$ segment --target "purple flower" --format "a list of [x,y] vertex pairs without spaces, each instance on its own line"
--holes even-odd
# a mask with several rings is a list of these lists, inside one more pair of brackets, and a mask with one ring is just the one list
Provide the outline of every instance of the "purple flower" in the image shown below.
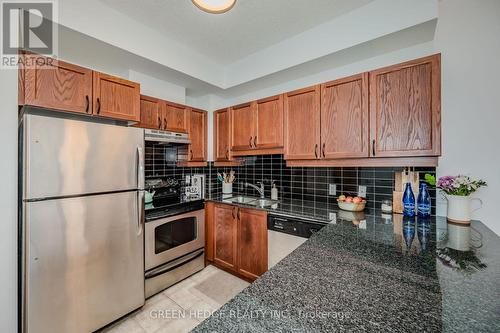
[[438,187],[444,190],[452,190],[454,187],[455,176],[442,176],[444,177],[440,177],[438,181]]

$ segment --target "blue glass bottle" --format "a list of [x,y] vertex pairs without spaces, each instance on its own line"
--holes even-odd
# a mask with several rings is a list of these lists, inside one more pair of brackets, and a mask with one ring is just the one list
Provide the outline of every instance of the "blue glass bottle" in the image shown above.
[[403,215],[411,217],[415,216],[415,198],[411,187],[411,183],[407,182],[405,190],[403,197]]
[[417,204],[418,216],[423,217],[429,217],[431,213],[431,199],[428,191],[427,184],[422,182],[420,185],[420,189],[417,201]]

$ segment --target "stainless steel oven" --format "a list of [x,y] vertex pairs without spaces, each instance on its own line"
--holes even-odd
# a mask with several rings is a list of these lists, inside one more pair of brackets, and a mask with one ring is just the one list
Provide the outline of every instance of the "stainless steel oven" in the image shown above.
[[145,223],[145,264],[146,298],[158,292],[194,273],[204,268],[205,224],[205,211],[203,209],[149,221]]

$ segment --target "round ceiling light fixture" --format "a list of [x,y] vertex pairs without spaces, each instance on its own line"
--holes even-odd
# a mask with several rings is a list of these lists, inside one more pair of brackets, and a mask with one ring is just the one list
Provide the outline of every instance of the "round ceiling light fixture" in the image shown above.
[[219,14],[224,13],[228,11],[233,8],[236,2],[236,0],[192,0],[193,4],[203,11],[214,14]]

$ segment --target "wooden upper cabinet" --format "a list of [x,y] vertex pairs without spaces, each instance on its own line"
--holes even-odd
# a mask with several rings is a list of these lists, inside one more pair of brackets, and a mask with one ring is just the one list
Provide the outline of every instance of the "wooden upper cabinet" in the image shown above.
[[[20,77],[25,82],[20,82],[20,94],[24,94],[24,98],[20,97],[20,102],[27,105],[52,109],[82,113],[92,113],[92,70],[71,64],[62,61],[33,54],[23,54],[27,66],[21,68]],[[45,61],[35,61],[41,58],[45,59]]]
[[189,110],[186,106],[170,102],[166,102],[165,106],[164,117],[165,124],[163,126],[165,130],[177,132],[181,132],[188,133],[188,118]]
[[321,85],[321,158],[356,158],[369,156],[369,127],[368,100],[368,73],[361,74],[325,83]]
[[254,112],[255,103],[248,103],[236,106],[230,108],[231,118],[231,150],[247,150],[251,149],[255,146],[254,129],[255,125]]
[[236,215],[237,211],[237,207],[229,205],[219,204],[215,204],[214,211],[214,219],[213,223],[214,233],[213,237],[214,255],[214,263],[230,270],[237,271],[237,250],[238,232]]
[[268,248],[267,215],[265,211],[250,209],[238,208],[237,216],[238,220],[238,273],[250,279],[254,280],[267,271],[268,265]]
[[370,72],[370,125],[372,145],[370,154],[375,157],[418,156],[438,156],[441,152],[440,109],[440,56],[439,54],[391,66]]
[[285,155],[285,159],[315,159],[319,158],[320,150],[320,86],[316,85],[308,88],[298,90],[285,94],[284,101],[284,114]]
[[255,148],[283,148],[283,121],[284,123],[283,114],[283,95],[274,96],[256,101],[255,114],[255,124],[256,122],[254,138]]
[[222,162],[230,160],[230,113],[229,108],[214,111],[214,157],[215,161],[222,161]]
[[207,144],[206,146],[207,138],[207,112],[202,110],[194,109],[189,110],[189,135],[191,142],[189,149],[189,161],[207,161]]
[[141,95],[140,104],[140,123],[136,125],[143,128],[160,129],[161,123],[162,101],[156,98],[151,97],[143,95]]
[[134,82],[119,78],[106,74],[97,72],[93,72],[93,113],[100,116],[129,121],[140,121],[140,85]]

